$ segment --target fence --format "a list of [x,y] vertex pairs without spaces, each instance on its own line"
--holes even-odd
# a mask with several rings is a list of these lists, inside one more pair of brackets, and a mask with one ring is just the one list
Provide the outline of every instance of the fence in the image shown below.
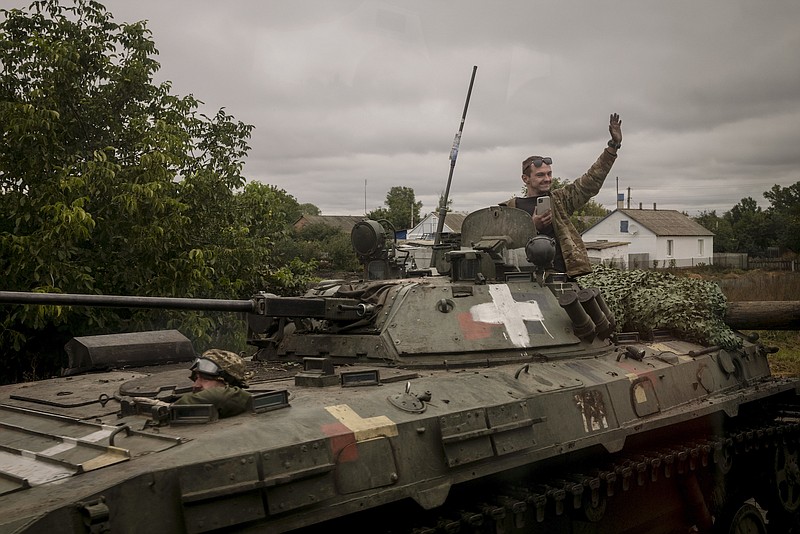
[[714,266],[743,269],[758,269],[772,271],[798,271],[798,260],[794,259],[768,258],[751,258],[745,253],[714,253]]
[[758,269],[770,271],[798,271],[800,267],[799,260],[771,258],[751,258],[745,253],[715,253],[713,258],[695,258],[660,260],[656,261],[649,259],[647,254],[629,254],[629,262],[630,268],[646,269],[683,268],[700,267],[710,265],[723,268],[732,268],[745,270],[750,269]]
[[774,271],[778,270],[783,271],[797,271],[797,260],[774,259],[770,258],[748,258],[748,269],[758,269]]
[[745,253],[715,253],[713,257],[714,265],[718,267],[740,269],[748,269],[748,255]]
[[676,258],[656,260],[650,259],[650,255],[646,253],[628,254],[628,264],[631,269],[656,269],[701,267],[716,264],[716,254],[714,257],[692,258]]

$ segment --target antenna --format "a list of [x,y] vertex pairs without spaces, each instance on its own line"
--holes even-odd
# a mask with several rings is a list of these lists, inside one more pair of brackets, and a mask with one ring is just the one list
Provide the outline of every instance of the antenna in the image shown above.
[[450,188],[455,165],[468,107],[476,73],[477,66],[473,66],[472,73],[459,129],[455,136],[450,156],[451,164],[446,189],[441,201],[439,208],[439,217],[434,242],[434,246],[439,245],[444,227]]

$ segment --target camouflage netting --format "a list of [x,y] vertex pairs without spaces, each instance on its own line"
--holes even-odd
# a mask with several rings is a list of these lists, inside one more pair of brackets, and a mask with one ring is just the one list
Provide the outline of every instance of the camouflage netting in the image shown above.
[[598,265],[591,274],[580,277],[578,281],[582,288],[596,287],[600,289],[609,308],[614,314],[617,323],[616,331],[635,331],[646,337],[656,329],[668,329],[683,335],[689,340],[708,345],[718,345],[726,349],[733,350],[742,346],[742,341],[723,320],[727,307],[727,300],[717,284],[702,280],[678,277],[668,273],[645,270],[624,270]]

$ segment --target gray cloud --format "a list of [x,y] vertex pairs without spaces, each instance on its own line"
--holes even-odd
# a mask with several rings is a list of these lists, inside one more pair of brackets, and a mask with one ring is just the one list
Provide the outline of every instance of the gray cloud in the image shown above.
[[[632,205],[684,210],[691,214],[705,210],[726,211],[748,195],[766,207],[762,194],[776,184],[787,186],[800,180],[800,31],[800,4],[794,0],[775,0],[767,4],[750,0],[663,1],[649,0],[612,0],[601,2],[508,0],[503,2],[465,1],[236,1],[223,3],[204,0],[108,0],[104,3],[117,22],[147,19],[160,55],[159,80],[172,80],[174,93],[196,95],[212,113],[220,107],[255,127],[245,171],[249,178],[276,185],[302,201],[318,205],[324,214],[362,214],[366,180],[367,210],[380,206],[392,185],[412,186],[427,211],[432,211],[447,182],[450,146],[460,120],[472,65],[479,67],[451,191],[454,210],[472,211],[520,192],[519,162],[532,152],[552,155],[555,175],[571,180],[584,172],[606,144],[608,113],[617,112],[623,117],[624,147],[597,201],[609,208],[615,205],[617,179],[622,193],[630,187]],[[28,3],[3,1],[4,7],[22,7]]]

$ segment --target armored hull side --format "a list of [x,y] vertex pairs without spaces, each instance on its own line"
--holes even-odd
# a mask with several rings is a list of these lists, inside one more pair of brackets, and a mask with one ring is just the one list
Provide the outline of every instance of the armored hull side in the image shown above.
[[[765,347],[754,337],[730,331],[723,346],[671,331],[625,332],[616,322],[600,291],[560,281],[517,253],[527,236],[535,234],[529,215],[513,208],[491,207],[466,217],[463,229],[471,249],[451,247],[434,269],[416,269],[415,277],[382,246],[378,222],[362,223],[353,247],[364,254],[365,280],[323,282],[302,297],[283,298],[261,292],[248,301],[225,301],[0,293],[0,303],[218,309],[248,312],[249,343],[257,347],[250,364],[252,401],[245,414],[219,420],[213,405],[164,406],[148,402],[189,391],[186,364],[171,364],[177,351],[166,348],[162,362],[151,353],[161,336],[136,333],[141,347],[80,341],[81,347],[104,347],[78,352],[70,376],[0,388],[0,533],[55,532],[309,532],[342,529],[359,532],[557,532],[562,533],[797,532],[800,498],[798,381],[771,376]],[[524,255],[536,260],[541,240]],[[116,360],[132,367],[107,370]]]
[[[181,386],[185,370],[156,373],[104,373],[1,388],[5,472],[12,478],[16,460],[27,459],[33,473],[57,463],[66,472],[8,487],[0,500],[0,532],[83,532],[90,528],[109,528],[114,532],[202,532],[229,527],[274,532],[330,527],[332,522],[375,520],[369,510],[403,514],[370,527],[372,531],[409,531],[414,528],[435,528],[440,521],[470,521],[528,532],[588,524],[632,531],[670,531],[651,524],[655,515],[670,525],[703,525],[704,512],[686,517],[686,510],[726,489],[725,506],[706,507],[718,515],[734,501],[757,496],[772,509],[796,506],[797,482],[792,478],[798,432],[794,416],[795,382],[770,377],[765,352],[749,342],[739,355],[679,340],[666,339],[620,345],[592,342],[591,357],[528,355],[527,361],[467,368],[345,366],[346,373],[376,372],[380,380],[366,385],[344,385],[340,370],[335,385],[322,386],[318,376],[253,383],[253,391],[287,391],[288,406],[207,423],[154,426],[146,415],[118,416],[116,402],[82,404],[63,400],[79,389],[82,398],[114,397],[140,380],[159,383],[162,390]],[[647,512],[618,508],[634,496],[647,504]],[[90,443],[100,450],[78,451]]]

